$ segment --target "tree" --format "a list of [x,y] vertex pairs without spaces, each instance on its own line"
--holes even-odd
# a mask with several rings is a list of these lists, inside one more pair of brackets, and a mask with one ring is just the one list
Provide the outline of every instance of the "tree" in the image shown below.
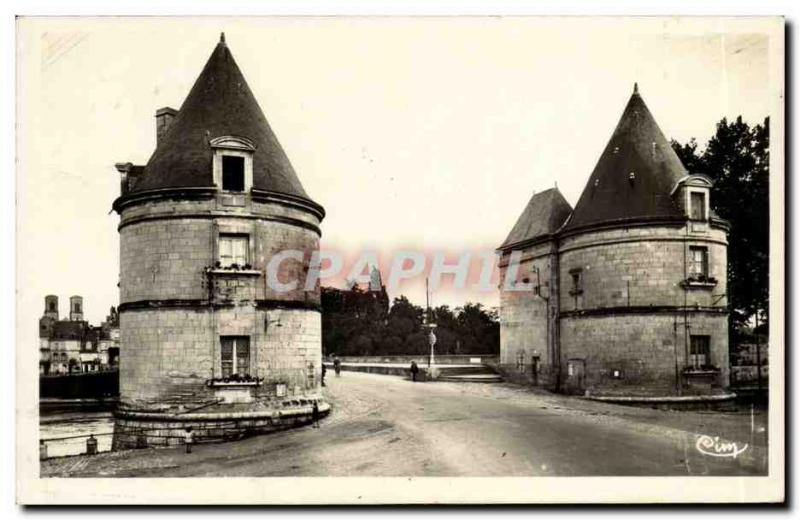
[[[422,307],[413,304],[404,296],[396,297],[389,309],[385,292],[377,293],[363,290],[356,285],[346,290],[322,287],[322,324],[323,350],[324,354],[355,355],[427,355],[430,350],[427,330],[423,327],[425,311]],[[484,309],[481,304],[468,303],[454,311],[447,306],[441,306],[431,310],[431,317],[437,325],[435,332],[437,337],[436,352],[440,354],[482,354],[499,352],[499,321],[496,312]]]
[[682,145],[674,140],[672,146],[690,173],[704,173],[714,181],[711,199],[712,210],[721,218],[727,220],[730,224],[728,255],[728,286],[731,315],[730,325],[734,336],[738,336],[752,317],[757,316],[762,324],[768,323],[769,292],[769,117],[763,123],[750,127],[740,116],[732,123],[723,118],[717,125],[715,134],[701,153],[694,138]]

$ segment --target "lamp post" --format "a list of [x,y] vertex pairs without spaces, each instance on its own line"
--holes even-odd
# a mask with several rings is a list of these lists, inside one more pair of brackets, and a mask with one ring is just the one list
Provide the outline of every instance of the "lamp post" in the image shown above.
[[433,321],[430,305],[430,296],[428,283],[428,279],[426,277],[426,305],[425,326],[429,329],[428,338],[430,346],[430,354],[428,362],[429,368],[435,364],[435,356],[434,347],[437,339],[433,329],[437,326]]
[[434,347],[437,339],[434,330],[437,324],[431,323],[428,324],[429,330],[428,338],[430,347],[429,367],[435,365],[435,356]]

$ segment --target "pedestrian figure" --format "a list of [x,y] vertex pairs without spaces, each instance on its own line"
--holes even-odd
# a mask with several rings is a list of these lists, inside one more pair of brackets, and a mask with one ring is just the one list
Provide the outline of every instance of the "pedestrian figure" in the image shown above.
[[316,428],[320,428],[319,421],[320,417],[320,413],[319,409],[318,404],[315,400],[313,403],[312,414],[312,427]]
[[341,363],[338,357],[334,359],[334,368],[336,376],[339,377],[340,375],[341,367]]
[[97,439],[91,433],[87,440],[86,445],[87,449],[86,454],[89,455],[96,455],[98,452],[98,446]]
[[187,454],[192,452],[192,445],[194,442],[193,436],[193,432],[191,427],[185,427],[184,439],[186,452]]
[[415,382],[417,381],[417,375],[419,371],[419,368],[415,361],[412,361],[411,365],[410,370],[412,377],[412,381]]
[[325,384],[325,378],[327,369],[326,368],[325,364],[323,362],[321,369],[321,386],[323,387],[327,386]]

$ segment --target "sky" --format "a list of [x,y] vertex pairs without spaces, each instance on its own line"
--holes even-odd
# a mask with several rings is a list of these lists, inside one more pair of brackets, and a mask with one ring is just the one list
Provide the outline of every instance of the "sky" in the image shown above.
[[[574,206],[632,91],[634,82],[666,136],[683,142],[693,137],[705,144],[720,118],[741,116],[750,123],[759,123],[773,110],[776,85],[770,65],[770,42],[761,25],[730,19],[592,18],[267,18],[23,19],[18,25],[18,114],[17,199],[18,307],[40,316],[45,294],[58,294],[65,315],[69,295],[83,294],[87,319],[98,324],[118,300],[119,216],[109,210],[120,189],[116,162],[146,163],[155,146],[155,109],[180,106],[224,30],[226,41],[308,194],[328,211],[322,226],[322,247],[353,257],[368,249],[384,255],[402,249],[459,252],[491,251],[503,241],[533,193],[556,186]],[[497,306],[498,292],[441,290],[433,295],[434,303],[458,306],[469,300]],[[415,303],[425,303],[423,278],[390,295],[407,294]]]

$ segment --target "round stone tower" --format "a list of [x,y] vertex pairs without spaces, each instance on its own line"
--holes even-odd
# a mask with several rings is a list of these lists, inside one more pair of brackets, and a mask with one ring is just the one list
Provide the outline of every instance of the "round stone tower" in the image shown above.
[[121,195],[113,204],[120,217],[120,406],[116,415],[114,449],[182,443],[182,429],[191,425],[196,439],[225,440],[289,427],[309,421],[314,400],[324,414],[329,408],[320,397],[321,327],[318,283],[305,284],[313,252],[318,251],[324,209],[308,197],[222,37],[180,109],[161,109],[156,113],[158,146],[145,167],[123,162],[116,165],[122,176]]
[[729,394],[727,273],[727,236],[729,224],[715,215],[710,204],[712,181],[701,172],[688,172],[657,125],[636,87],[574,210],[555,188],[534,195],[501,247],[501,368],[512,378],[522,379],[560,391],[578,394],[637,397]]
[[729,384],[727,282],[727,236],[729,225],[710,210],[711,180],[700,172],[688,172],[657,125],[636,87],[572,214],[560,234],[558,264],[561,287],[559,294],[561,373],[564,391],[579,393],[622,393],[626,395],[671,395],[724,393]]

